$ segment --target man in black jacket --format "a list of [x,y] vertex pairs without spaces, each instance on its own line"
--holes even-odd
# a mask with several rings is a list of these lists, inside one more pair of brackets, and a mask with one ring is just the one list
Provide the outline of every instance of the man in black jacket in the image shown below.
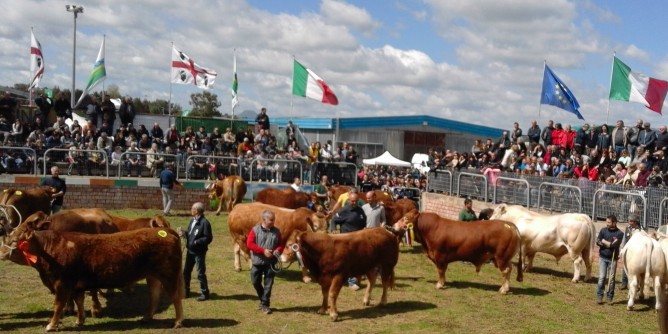
[[210,223],[204,216],[205,205],[201,202],[197,202],[192,205],[191,212],[193,218],[189,224],[187,230],[182,233],[186,241],[186,257],[183,271],[186,297],[188,297],[190,290],[190,285],[191,275],[194,265],[197,264],[198,279],[200,284],[201,294],[196,301],[203,301],[209,299],[210,295],[206,274],[206,254],[208,250],[208,246],[212,241],[213,237]]

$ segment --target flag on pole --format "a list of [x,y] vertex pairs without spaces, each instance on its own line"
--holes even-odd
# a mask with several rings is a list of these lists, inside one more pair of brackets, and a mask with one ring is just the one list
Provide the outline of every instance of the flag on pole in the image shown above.
[[668,90],[668,82],[663,80],[655,79],[633,71],[625,64],[616,57],[614,57],[613,70],[610,89],[609,99],[640,103],[646,106],[647,108],[660,114],[666,94]]
[[239,104],[237,91],[238,91],[237,67],[236,64],[236,53],[234,53],[233,68],[233,73],[234,71],[232,85],[231,89],[232,95],[231,105],[233,110],[238,104]]
[[173,45],[172,60],[172,83],[183,84],[193,84],[200,88],[207,89],[211,89],[217,75],[216,72],[197,65],[189,56],[178,50]]
[[105,39],[103,39],[96,61],[94,65],[86,87],[83,92],[79,99],[75,105],[75,108],[95,86],[100,83],[106,78],[105,57]]
[[545,63],[541,97],[541,104],[552,105],[565,110],[576,115],[578,119],[585,120],[578,110],[580,106],[576,98],[568,88],[552,71]]
[[31,79],[29,87],[30,89],[38,87],[40,81],[44,73],[44,61],[42,52],[41,45],[34,35],[33,31],[31,29],[31,62],[30,67],[31,75]]
[[294,59],[293,82],[293,86],[292,91],[293,95],[311,98],[326,104],[336,105],[338,104],[338,100],[336,96],[329,87],[318,75],[295,60]]

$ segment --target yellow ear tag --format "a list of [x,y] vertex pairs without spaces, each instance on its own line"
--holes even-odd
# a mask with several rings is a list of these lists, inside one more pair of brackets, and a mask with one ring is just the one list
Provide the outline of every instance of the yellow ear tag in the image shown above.
[[507,224],[506,224],[504,224],[505,227],[509,229],[513,228],[509,225]]
[[161,231],[158,231],[158,235],[163,238],[165,238],[167,236],[167,232],[163,230],[159,230]]
[[22,195],[22,191],[18,190],[20,191],[16,191],[15,194],[18,195]]
[[5,189],[2,191],[6,193],[8,190],[9,189]]

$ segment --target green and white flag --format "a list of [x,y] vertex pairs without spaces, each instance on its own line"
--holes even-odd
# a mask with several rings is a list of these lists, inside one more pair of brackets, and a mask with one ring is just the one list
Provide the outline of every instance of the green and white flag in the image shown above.
[[100,49],[95,63],[88,81],[87,85],[79,99],[75,105],[76,108],[79,104],[84,98],[95,86],[101,82],[106,78],[105,57],[105,41],[104,38]]
[[233,69],[234,75],[231,89],[232,95],[231,105],[233,110],[238,104],[239,104],[237,91],[238,91],[237,67],[236,64],[237,64],[236,59],[236,52],[234,55],[233,65]]

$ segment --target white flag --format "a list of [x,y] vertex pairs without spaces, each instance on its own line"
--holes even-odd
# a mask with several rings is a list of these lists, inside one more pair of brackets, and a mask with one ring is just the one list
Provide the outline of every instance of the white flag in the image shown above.
[[33,88],[38,87],[40,81],[44,73],[44,62],[42,53],[41,44],[37,41],[31,29],[31,65],[30,63],[31,79],[29,88]]
[[192,59],[182,52],[178,50],[173,45],[172,58],[172,75],[171,82],[179,84],[193,84],[204,89],[211,89],[217,75],[216,72],[197,65]]

